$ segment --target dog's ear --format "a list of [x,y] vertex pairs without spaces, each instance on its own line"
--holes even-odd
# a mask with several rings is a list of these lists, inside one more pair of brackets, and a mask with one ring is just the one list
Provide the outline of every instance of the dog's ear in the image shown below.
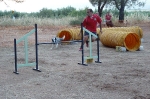
[[55,36],[52,40],[53,44],[54,43],[58,40],[57,39]]
[[52,39],[52,42],[54,42],[54,39]]

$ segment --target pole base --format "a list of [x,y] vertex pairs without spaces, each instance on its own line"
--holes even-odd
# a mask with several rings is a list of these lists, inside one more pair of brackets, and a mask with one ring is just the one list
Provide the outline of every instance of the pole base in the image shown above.
[[19,74],[19,73],[15,71],[12,73],[18,74]]
[[41,72],[41,70],[34,68],[33,70],[40,72]]
[[100,61],[95,61],[95,63],[103,63]]
[[88,66],[87,64],[79,63],[78,62],[79,65]]

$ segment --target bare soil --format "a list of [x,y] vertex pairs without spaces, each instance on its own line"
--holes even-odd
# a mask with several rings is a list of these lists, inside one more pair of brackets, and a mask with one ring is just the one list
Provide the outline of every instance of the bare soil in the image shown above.
[[[136,51],[132,52],[128,51],[124,52],[116,52],[115,48],[110,48],[103,46],[100,42],[100,61],[103,63],[97,63],[93,62],[87,66],[80,65],[77,63],[81,63],[81,52],[79,51],[80,43],[76,43],[59,45],[59,47],[51,50],[51,44],[42,44],[38,46],[38,57],[39,69],[42,72],[39,72],[32,70],[36,66],[30,66],[22,67],[18,68],[19,75],[14,73],[13,72],[15,68],[14,63],[14,49],[13,44],[14,38],[19,39],[35,27],[0,27],[0,82],[0,99],[150,99],[150,44],[150,23],[145,23],[143,24],[137,24],[142,28],[143,32],[143,40],[141,45],[145,48],[143,51]],[[51,42],[51,38],[55,36],[59,30],[69,27],[58,27],[38,27],[38,42]],[[35,62],[35,56],[34,35],[29,36],[29,62]],[[18,63],[24,63],[24,53],[23,42],[17,46]],[[96,55],[96,42],[93,42],[92,46],[93,48],[93,55]],[[89,52],[89,49],[85,47],[85,56],[88,56]]]

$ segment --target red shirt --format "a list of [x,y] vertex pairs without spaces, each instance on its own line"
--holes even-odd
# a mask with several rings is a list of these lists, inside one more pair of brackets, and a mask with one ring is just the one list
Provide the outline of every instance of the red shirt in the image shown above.
[[111,18],[112,16],[107,14],[105,17],[106,20],[111,20]]
[[87,29],[92,32],[96,32],[97,27],[97,23],[99,23],[99,25],[102,21],[100,17],[98,15],[94,14],[90,17],[91,16],[87,16],[83,21],[83,26]]

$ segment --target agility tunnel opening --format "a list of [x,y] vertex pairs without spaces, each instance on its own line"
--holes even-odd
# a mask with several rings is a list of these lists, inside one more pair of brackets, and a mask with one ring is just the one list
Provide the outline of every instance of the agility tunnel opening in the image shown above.
[[126,49],[130,51],[134,51],[138,50],[141,44],[140,38],[137,34],[133,33],[128,34],[125,38],[124,43],[124,47],[125,45]]
[[59,31],[58,37],[61,38],[65,35],[65,37],[64,41],[68,41],[72,40],[72,34],[69,32],[71,31],[63,30],[60,32]]

